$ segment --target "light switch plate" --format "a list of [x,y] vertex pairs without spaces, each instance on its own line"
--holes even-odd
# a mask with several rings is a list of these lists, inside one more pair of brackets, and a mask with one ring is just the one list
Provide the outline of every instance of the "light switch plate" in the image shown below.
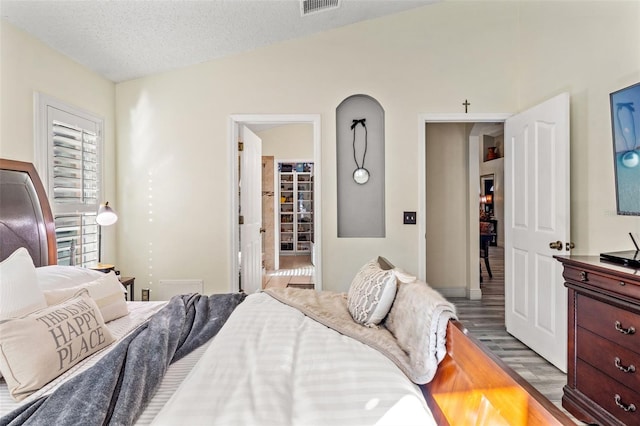
[[416,224],[416,212],[414,211],[405,211],[403,215],[403,223],[406,224]]

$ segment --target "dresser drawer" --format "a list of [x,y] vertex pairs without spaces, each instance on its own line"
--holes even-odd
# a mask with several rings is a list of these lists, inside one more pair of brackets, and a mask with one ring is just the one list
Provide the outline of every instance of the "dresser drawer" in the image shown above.
[[640,285],[634,281],[630,281],[617,277],[611,275],[607,275],[581,268],[565,266],[563,276],[566,280],[589,285],[598,288],[636,299],[640,299]]
[[635,352],[640,353],[640,315],[591,298],[581,294],[576,295],[576,312],[577,326],[588,330]]
[[577,330],[577,350],[578,358],[582,360],[623,384],[632,389],[640,389],[640,354],[627,349],[580,327]]
[[636,425],[640,424],[640,395],[636,392],[624,386],[578,358],[576,366],[577,368],[577,389],[594,402],[625,424],[630,425]]

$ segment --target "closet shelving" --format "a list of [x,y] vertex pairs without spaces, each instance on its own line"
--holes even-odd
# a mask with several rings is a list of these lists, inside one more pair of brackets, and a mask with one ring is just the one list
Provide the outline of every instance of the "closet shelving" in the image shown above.
[[314,240],[313,229],[314,218],[313,213],[313,163],[303,162],[295,163],[279,163],[279,174],[280,202],[279,206],[280,250],[280,255],[311,254],[312,246]]

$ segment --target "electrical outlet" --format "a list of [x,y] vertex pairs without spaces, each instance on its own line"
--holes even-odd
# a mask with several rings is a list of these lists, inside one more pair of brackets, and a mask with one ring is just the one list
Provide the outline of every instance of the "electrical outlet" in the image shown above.
[[406,224],[416,224],[416,213],[414,210],[413,212],[409,211],[405,211],[403,215],[403,223]]

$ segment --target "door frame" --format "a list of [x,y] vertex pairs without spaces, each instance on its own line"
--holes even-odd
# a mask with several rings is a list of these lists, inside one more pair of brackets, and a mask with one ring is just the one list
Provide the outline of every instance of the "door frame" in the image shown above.
[[[490,122],[501,123],[514,114],[508,113],[426,113],[419,114],[418,121],[419,160],[418,211],[418,230],[419,234],[418,255],[419,262],[418,269],[418,275],[419,279],[426,281],[426,243],[427,239],[426,230],[426,125],[438,123],[485,123]],[[470,135],[469,140],[468,180],[469,184],[468,205],[468,219],[467,252],[468,270],[466,294],[450,296],[464,296],[471,300],[479,300],[482,294],[480,289],[478,269],[475,265],[479,265],[479,236],[478,231],[479,209],[470,208],[478,202],[478,193],[473,189],[478,187],[477,180],[479,176],[479,136]]]
[[239,244],[239,196],[238,173],[239,166],[238,157],[238,138],[240,125],[263,124],[311,124],[313,128],[314,162],[314,226],[316,258],[314,283],[316,290],[322,290],[322,218],[321,185],[322,181],[321,174],[321,114],[232,114],[229,118],[228,137],[230,173],[229,197],[230,201],[230,216],[229,220],[231,253],[230,260],[230,269],[231,273],[230,288],[231,293],[239,290],[239,263],[238,254],[240,249]]

